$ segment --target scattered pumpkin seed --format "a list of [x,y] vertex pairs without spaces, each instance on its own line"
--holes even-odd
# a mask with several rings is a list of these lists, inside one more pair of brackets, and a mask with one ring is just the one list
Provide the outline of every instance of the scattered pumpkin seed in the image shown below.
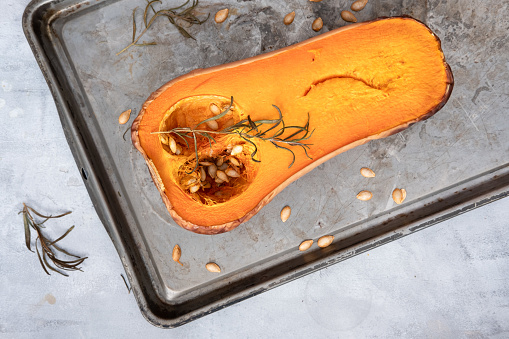
[[210,129],[215,131],[216,130],[220,127],[219,126],[216,120],[211,120],[213,121],[207,121],[206,124]]
[[189,186],[197,182],[197,179],[191,175],[185,175],[181,180],[181,184],[185,186]]
[[286,222],[290,216],[291,214],[291,208],[288,206],[286,206],[281,210],[280,215],[282,222]]
[[213,179],[216,178],[217,168],[218,167],[214,164],[210,164],[212,165],[208,166],[208,172],[209,176]]
[[227,8],[220,10],[215,14],[215,21],[216,23],[220,23],[224,22],[227,18],[229,13],[229,9]]
[[401,189],[397,188],[393,190],[392,195],[393,200],[398,204],[402,204],[406,197],[406,191],[405,189]]
[[235,178],[240,177],[240,174],[235,170],[231,168],[228,168],[225,172],[229,177],[233,177]]
[[178,244],[174,246],[172,254],[172,259],[176,262],[183,266],[183,264],[179,261],[181,256],[181,249],[179,245]]
[[365,167],[364,167],[360,169],[360,172],[362,176],[368,178],[375,177],[375,172],[369,168]]
[[291,11],[293,12],[288,13],[284,18],[283,22],[285,25],[289,25],[294,21],[295,15],[295,11]]
[[216,273],[220,273],[221,271],[220,267],[215,263],[211,262],[210,262],[206,264],[206,268],[209,272]]
[[228,164],[227,163],[223,163],[222,165],[218,167],[218,170],[224,171],[228,168]]
[[216,174],[219,179],[224,181],[226,182],[230,181],[228,179],[228,177],[225,172],[221,171],[222,170],[217,170]]
[[218,166],[220,166],[224,163],[224,159],[223,157],[219,157],[216,161],[215,165],[216,163],[216,166],[220,167]]
[[123,125],[124,124],[128,122],[130,118],[131,110],[132,109],[128,109],[120,114],[118,120],[119,124]]
[[328,236],[323,236],[318,239],[317,243],[319,247],[323,248],[327,247],[332,244],[333,240],[334,240],[334,236],[330,235],[326,235]]
[[357,22],[357,21],[356,17],[349,11],[345,10],[341,12],[341,16],[344,21],[351,22]]
[[366,201],[370,200],[373,196],[373,195],[370,191],[364,190],[357,194],[357,199],[361,200],[362,201]]
[[363,9],[366,5],[368,1],[369,0],[358,0],[353,3],[352,2],[351,9],[354,11],[359,11]]
[[204,161],[198,163],[201,165],[204,166],[209,166],[213,164],[212,162]]
[[231,155],[235,155],[239,154],[243,152],[243,146],[241,145],[236,145],[232,147]]
[[302,242],[299,246],[299,250],[301,251],[305,251],[309,249],[312,245],[313,244],[313,240],[306,240]]
[[320,17],[316,19],[315,19],[312,24],[312,29],[317,32],[321,30],[323,26],[323,21]]

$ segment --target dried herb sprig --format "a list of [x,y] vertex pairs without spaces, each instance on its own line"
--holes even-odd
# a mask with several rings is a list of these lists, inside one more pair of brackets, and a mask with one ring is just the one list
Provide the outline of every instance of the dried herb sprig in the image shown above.
[[[191,7],[183,8],[188,5],[191,0],[188,0],[183,4],[177,7],[166,9],[155,10],[153,6],[154,3],[161,3],[161,0],[147,0],[147,4],[145,8],[143,18],[144,28],[140,34],[136,37],[137,28],[136,19],[136,15],[137,7],[133,10],[132,15],[133,28],[132,41],[129,45],[116,54],[117,55],[121,54],[131,47],[136,46],[141,46],[156,45],[156,42],[138,43],[140,39],[152,26],[156,18],[162,16],[168,18],[169,22],[177,28],[181,35],[187,38],[196,39],[184,29],[182,25],[185,22],[191,26],[195,24],[200,25],[207,21],[210,15],[210,12],[206,19],[202,20],[199,19],[193,14],[195,9],[199,5],[199,0],[192,0]],[[149,14],[151,8],[153,15],[149,18]]]
[[[36,231],[37,235],[35,243],[36,251],[41,265],[46,273],[49,275],[48,269],[65,276],[69,275],[62,271],[81,271],[80,266],[87,257],[81,257],[71,254],[56,244],[68,235],[74,228],[74,226],[72,226],[60,237],[53,241],[49,240],[42,232],[43,224],[50,219],[64,217],[72,212],[67,212],[60,215],[52,216],[45,216],[23,203],[23,210],[19,212],[23,217],[25,232],[25,238],[26,246],[31,252],[35,252],[31,248],[31,228]],[[56,257],[56,250],[68,256],[78,258],[74,260],[63,260]],[[42,222],[36,222],[32,214],[32,213],[44,219]],[[47,258],[51,260],[54,266],[50,265]],[[39,244],[41,248],[41,252],[39,252]]]
[[[230,110],[233,104],[233,96],[229,105],[224,111],[217,115],[199,122],[194,128],[184,127],[180,127],[174,128],[168,131],[154,132],[151,134],[168,134],[172,133],[183,139],[189,149],[189,144],[186,138],[193,139],[196,158],[196,163],[195,167],[189,174],[195,171],[198,165],[199,157],[197,146],[197,136],[199,136],[207,138],[211,147],[216,141],[212,134],[233,135],[237,135],[255,147],[251,155],[252,160],[256,162],[261,162],[254,157],[258,150],[256,144],[252,139],[257,139],[270,142],[277,148],[289,151],[294,158],[288,167],[289,168],[295,163],[295,153],[288,147],[295,146],[302,147],[307,157],[312,159],[307,152],[311,145],[303,142],[311,137],[314,131],[309,131],[309,112],[307,123],[303,126],[286,126],[280,109],[276,105],[272,105],[278,112],[279,118],[271,120],[259,120],[253,121],[249,115],[247,118],[235,124],[220,131],[214,131],[202,130],[196,129],[201,125],[213,120],[217,120],[225,116]],[[262,130],[260,127],[273,124],[268,129]],[[288,132],[294,132],[289,135],[284,137],[282,136]]]

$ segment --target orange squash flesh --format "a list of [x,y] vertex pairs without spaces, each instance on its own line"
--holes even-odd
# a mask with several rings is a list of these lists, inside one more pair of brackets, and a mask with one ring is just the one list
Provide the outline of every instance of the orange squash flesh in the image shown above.
[[[200,69],[172,80],[157,91],[147,100],[132,127],[132,141],[145,158],[152,176],[171,215],[180,226],[197,233],[214,234],[231,230],[254,215],[287,185],[320,164],[338,154],[370,140],[388,136],[432,115],[444,105],[452,91],[453,79],[449,66],[445,63],[439,40],[425,25],[413,19],[404,17],[383,19],[347,26],[281,50],[240,61],[207,69]],[[257,157],[260,161],[255,178],[241,194],[225,202],[209,206],[192,199],[189,193],[182,189],[169,174],[175,165],[165,154],[158,135],[152,133],[159,131],[161,121],[171,107],[181,99],[212,95],[228,98],[232,96],[244,116],[250,115],[253,120],[278,118],[278,114],[272,105],[278,106],[281,110],[286,124],[303,126],[310,116],[310,129],[315,132],[307,142],[313,145],[308,152],[312,159],[307,158],[301,149],[293,147],[297,159],[292,167],[288,168],[292,158],[290,153],[276,148],[268,142],[259,142]]]

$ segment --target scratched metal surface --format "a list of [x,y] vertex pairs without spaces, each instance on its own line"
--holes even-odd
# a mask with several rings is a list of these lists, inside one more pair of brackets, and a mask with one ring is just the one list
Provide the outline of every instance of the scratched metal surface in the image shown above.
[[[134,48],[120,55],[116,55],[131,39],[131,10],[143,2],[133,0],[84,2],[43,0],[31,7],[55,19],[36,24],[43,28],[37,34],[48,41],[44,46],[36,46],[41,64],[58,64],[61,68],[51,69],[54,96],[59,81],[67,83],[59,89],[64,96],[56,97],[66,135],[78,163],[87,173],[87,188],[129,271],[140,306],[152,322],[158,325],[176,325],[237,300],[244,289],[260,286],[259,290],[249,290],[249,296],[347,257],[363,249],[344,254],[342,247],[313,251],[303,256],[295,249],[302,240],[332,234],[345,241],[360,234],[380,236],[375,226],[399,216],[415,213],[427,217],[446,210],[454,214],[454,206],[445,203],[450,192],[479,190],[478,196],[472,193],[454,200],[457,206],[477,199],[486,201],[506,194],[494,191],[506,185],[506,181],[496,181],[499,173],[506,174],[509,163],[509,57],[507,3],[475,1],[370,1],[365,9],[357,15],[360,22],[381,16],[410,15],[426,23],[441,38],[444,52],[455,76],[455,88],[447,105],[433,117],[389,138],[373,141],[336,157],[290,185],[248,222],[228,233],[214,236],[197,235],[179,228],[167,213],[140,154],[122,136],[126,128],[117,124],[118,113],[131,107],[134,117],[148,95],[169,80],[195,68],[213,66],[274,50],[317,35],[310,27],[313,19],[320,15],[324,21],[323,32],[345,25],[338,13],[349,6],[347,1],[325,1],[318,3],[295,1],[278,2],[270,1],[202,1],[199,6],[205,14],[229,6],[231,15],[224,24],[218,25],[211,20],[201,26],[189,29],[197,40],[184,39],[161,18],[145,39],[157,41],[157,46]],[[408,195],[404,207],[398,206],[390,199],[394,187],[406,188]],[[171,262],[171,248],[177,243],[181,246],[183,267]],[[370,189],[375,197],[367,203],[359,202],[354,196],[362,189]],[[286,205],[292,206],[292,217],[284,225],[279,219],[279,210]],[[390,231],[417,221],[402,217],[400,223],[392,223],[384,239],[392,240]],[[209,260],[218,263],[222,269],[222,275],[213,275],[203,268]],[[357,173],[363,165],[374,169],[377,175],[373,180],[364,178]],[[282,24],[283,15],[293,10],[298,14],[293,25],[287,27]],[[154,316],[155,308],[166,306],[166,312]],[[228,295],[228,286],[238,286],[237,290]],[[145,300],[159,299],[156,307]],[[123,238],[122,234],[128,234],[133,244]],[[90,150],[76,145],[87,144]],[[45,17],[40,13],[32,17]],[[197,303],[200,298],[208,302]]]

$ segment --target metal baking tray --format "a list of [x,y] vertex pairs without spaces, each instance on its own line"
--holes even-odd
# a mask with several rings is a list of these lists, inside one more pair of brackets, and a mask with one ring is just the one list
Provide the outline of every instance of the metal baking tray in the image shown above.
[[[448,9],[437,1],[403,0],[385,1],[371,0],[363,11],[356,15],[361,22],[381,16],[410,15],[428,24],[442,40],[444,52],[456,78],[455,89],[447,105],[432,118],[386,139],[373,141],[337,156],[290,185],[248,222],[228,233],[211,236],[194,234],[178,227],[166,211],[142,157],[123,136],[126,127],[118,125],[117,116],[130,107],[135,117],[145,98],[167,81],[194,69],[222,64],[277,49],[316,35],[310,27],[315,17],[322,16],[325,31],[345,25],[339,16],[340,10],[348,8],[350,0],[314,2],[293,0],[276,2],[271,0],[245,1],[201,0],[199,8],[206,13],[229,7],[231,15],[225,23],[218,25],[211,19],[201,26],[194,26],[188,30],[197,40],[185,39],[162,17],[144,39],[158,42],[155,46],[135,47],[120,55],[115,54],[132,41],[132,9],[145,6],[144,0],[34,0],[27,6],[23,19],[24,31],[54,97],[66,137],[93,203],[122,260],[141,311],[148,321],[159,327],[175,327],[272,288],[505,196],[509,195],[509,164],[508,73],[505,67],[509,54],[503,42],[506,37],[505,29],[494,29],[490,23],[505,20],[495,6],[483,6],[488,13],[478,18],[457,13],[468,8]],[[331,233],[337,238],[329,248],[321,249],[315,246],[303,254],[296,249],[303,239],[315,239]],[[390,197],[395,186],[405,188],[409,194],[404,204],[396,205]],[[183,267],[171,261],[171,249],[177,243],[181,246]],[[292,206],[292,217],[284,225],[279,218],[279,210],[286,205]],[[354,198],[362,188],[371,190],[375,197],[367,203]],[[363,165],[374,169],[377,175],[373,180],[364,178],[357,173]],[[212,274],[203,267],[209,260],[221,264],[222,274]],[[298,14],[290,27],[282,24],[283,15],[293,10]],[[483,49],[483,55],[470,53]],[[169,0],[170,5],[182,2]]]

